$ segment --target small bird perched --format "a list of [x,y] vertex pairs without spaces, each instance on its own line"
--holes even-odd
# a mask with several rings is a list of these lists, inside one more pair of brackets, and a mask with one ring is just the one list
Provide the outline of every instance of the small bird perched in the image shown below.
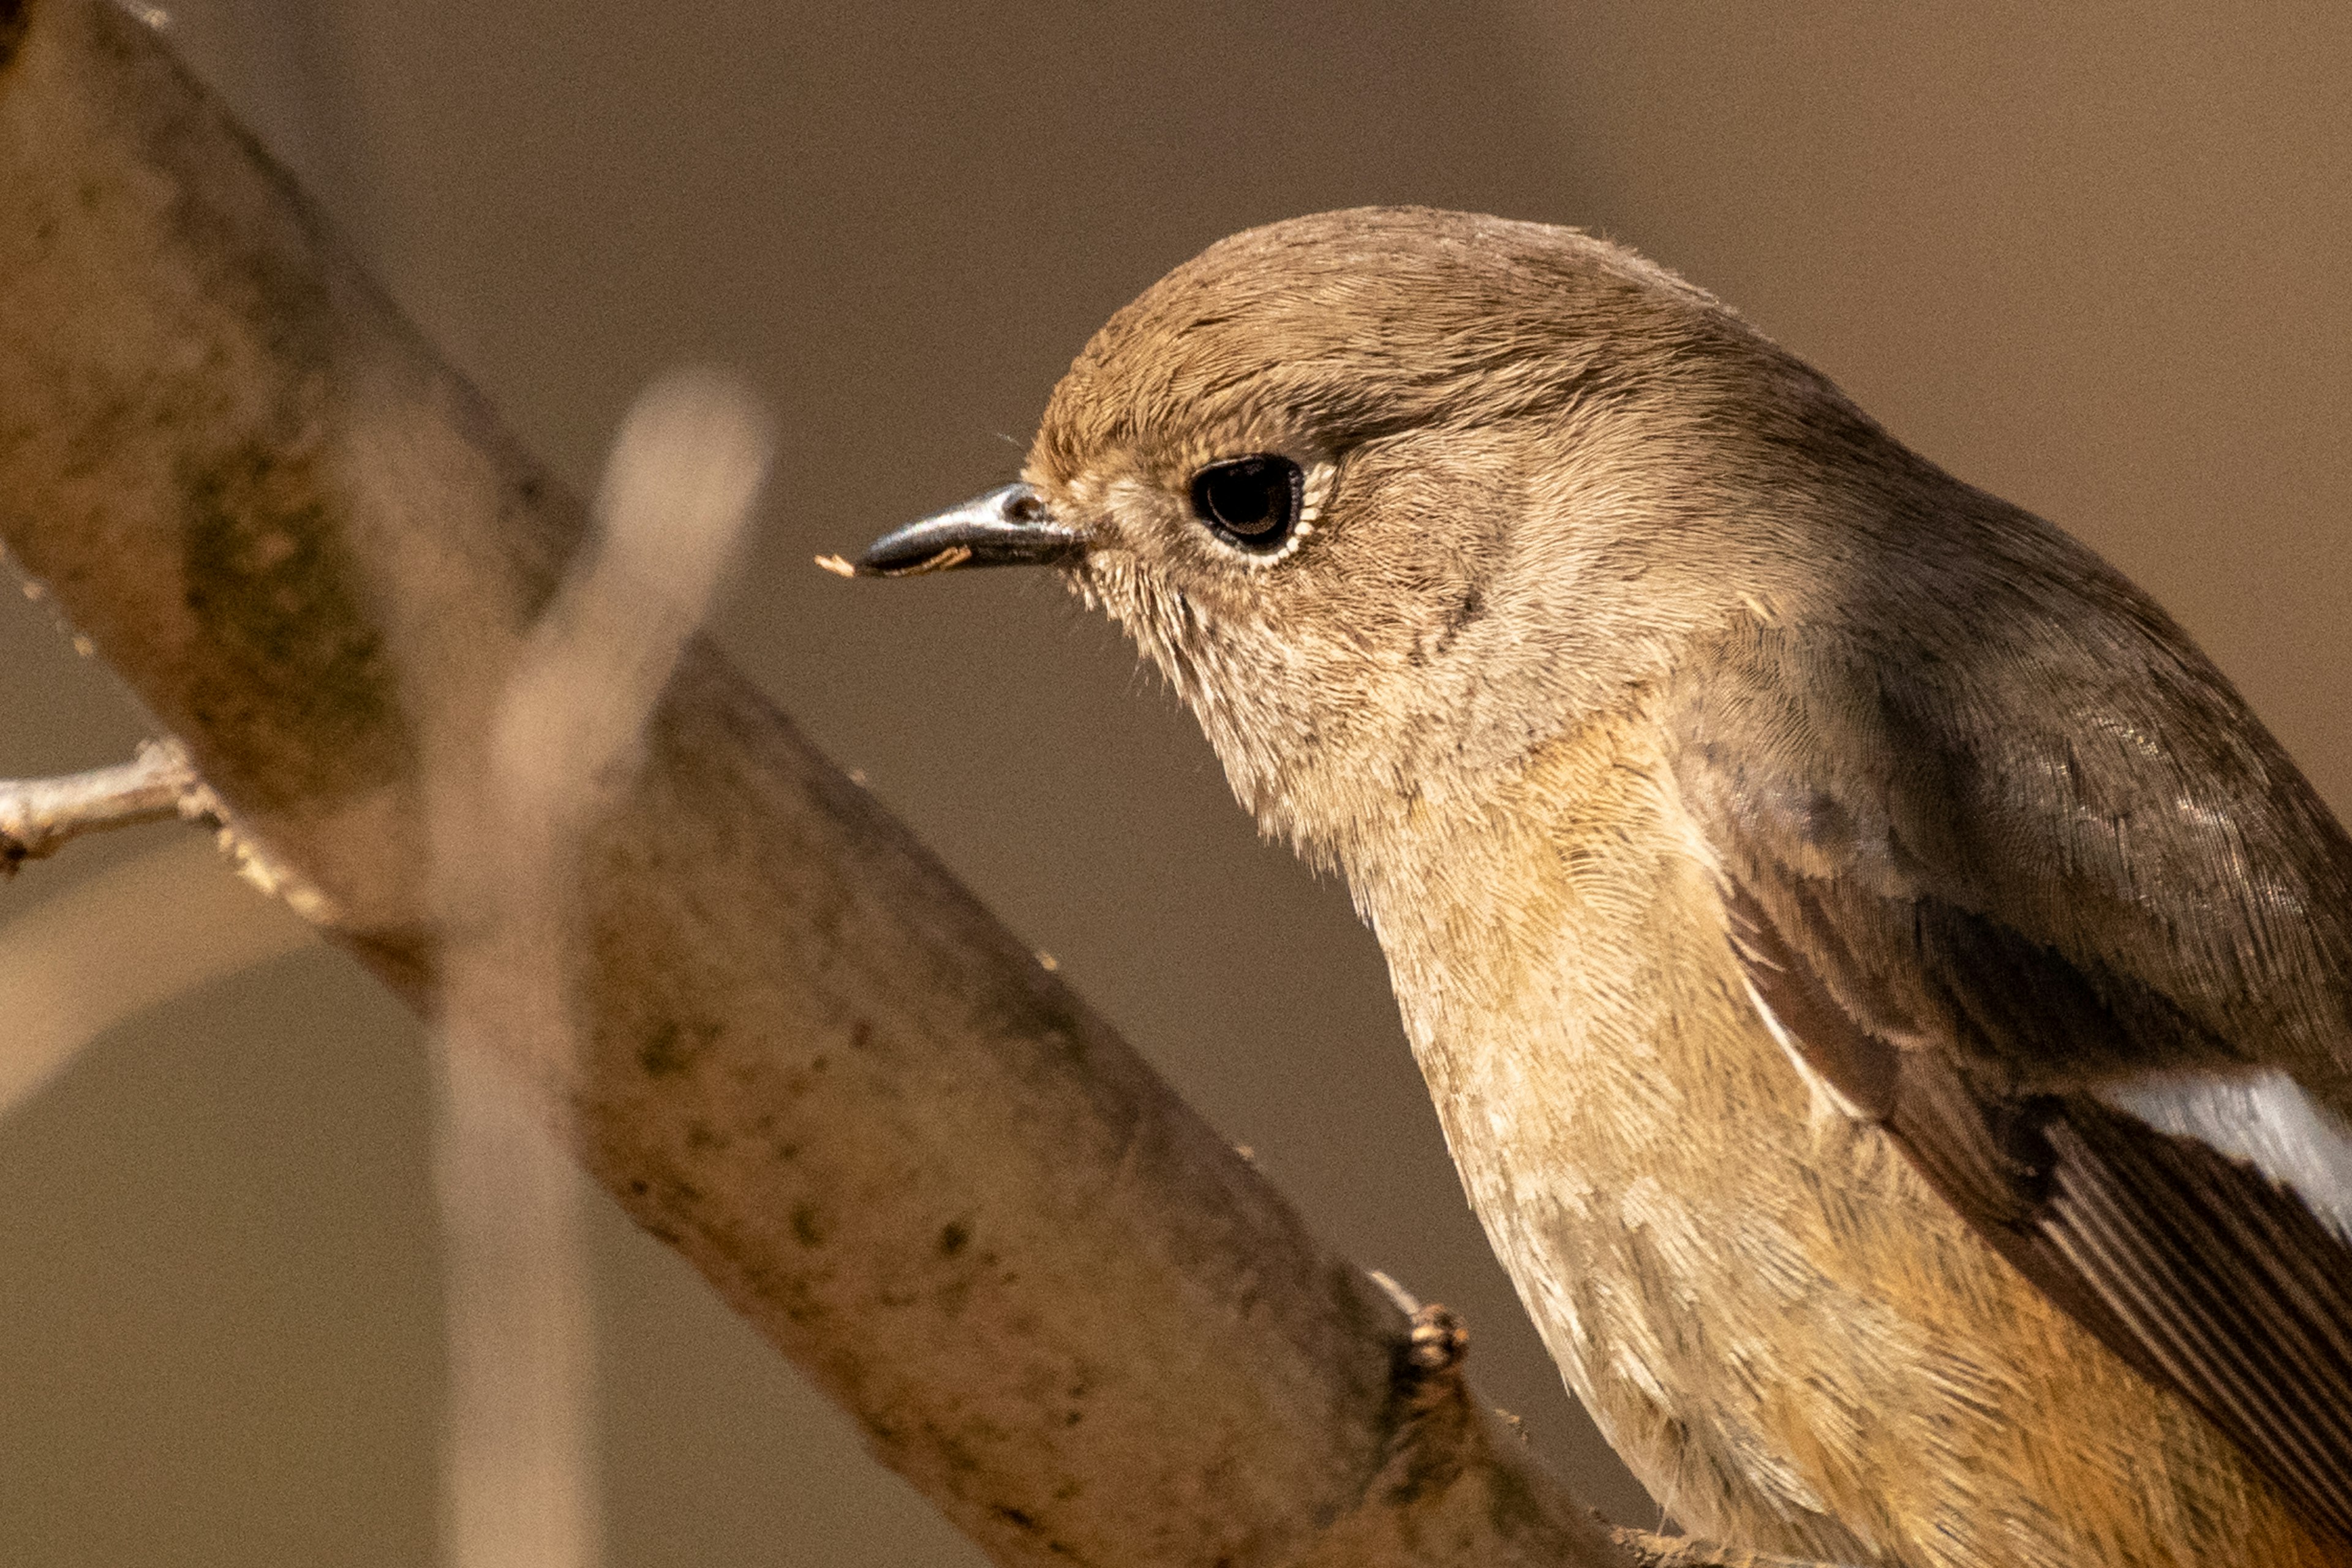
[[1008,563],[1050,563],[1125,626],[1191,707],[1263,828],[1344,875],[1385,951],[1405,1024],[1472,1201],[1570,1384],[1658,1501],[1697,1532],[1757,1549],[1862,1564],[2352,1564],[2352,843],[2276,742],[2182,631],[2116,572],[2051,524],[1943,474],[1711,297],[1620,247],[1573,230],[1422,209],[1360,209],[1280,223],[1217,243],[1113,317],[1055,389],[1021,481],[879,540],[855,569],[881,576]]

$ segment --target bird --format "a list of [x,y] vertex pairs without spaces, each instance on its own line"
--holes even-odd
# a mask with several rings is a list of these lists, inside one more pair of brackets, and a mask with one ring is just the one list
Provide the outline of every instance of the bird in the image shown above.
[[1423,208],[1374,206],[1279,221],[1214,243],[1110,317],[1055,388],[1019,479],[823,564],[868,577],[1020,563],[1048,567],[1122,626],[1194,715],[1259,827],[1343,879],[1385,953],[1399,1009],[1470,1201],[1568,1384],[1659,1504],[1694,1533],[1763,1552],[1901,1567],[2352,1564],[2352,840],[2220,670],[2143,591],[2057,526],[1947,474],[1713,296],[1616,243],[1577,229]]

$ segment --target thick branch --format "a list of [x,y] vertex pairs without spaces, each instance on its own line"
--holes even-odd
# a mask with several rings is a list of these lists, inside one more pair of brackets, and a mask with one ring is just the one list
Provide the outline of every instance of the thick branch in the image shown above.
[[[1318,1247],[1286,1205],[932,858],[709,649],[691,649],[671,688],[633,795],[588,837],[570,975],[588,1033],[577,1060],[509,1062],[598,1180],[862,1422],[873,1447],[1001,1562],[1623,1563],[1633,1559],[1495,1430],[1455,1372],[1417,1371],[1406,1317],[1355,1268]],[[499,682],[580,530],[580,510],[326,238],[313,212],[137,24],[102,0],[0,1],[0,534],[168,727],[324,929],[423,1010],[436,1006],[440,942],[426,895],[425,762],[476,743]]]

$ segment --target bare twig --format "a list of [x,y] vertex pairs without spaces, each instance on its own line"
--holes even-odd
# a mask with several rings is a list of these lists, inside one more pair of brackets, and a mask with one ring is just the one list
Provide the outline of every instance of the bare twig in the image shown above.
[[[1447,1336],[1433,1346],[1364,1274],[1321,1247],[1272,1187],[1164,1085],[1121,1038],[707,647],[689,644],[645,738],[644,766],[583,826],[576,901],[552,913],[580,1050],[554,1057],[503,1037],[488,1040],[529,1113],[555,1130],[603,1185],[859,1420],[875,1451],[1002,1563],[1623,1565],[1634,1561],[1467,1394]],[[521,644],[582,536],[582,512],[323,235],[319,219],[142,28],[102,0],[0,1],[0,534],[190,753],[327,932],[423,1010],[446,1005],[452,939],[433,894],[429,738],[486,729]]]
[[0,781],[0,877],[13,875],[24,860],[46,858],[83,834],[179,817],[216,822],[213,802],[183,748],[172,742],[147,742],[131,762],[56,778]]
[[1813,1563],[1766,1554],[1702,1541],[1668,1537],[1630,1530],[1614,1531],[1614,1539],[1630,1552],[1636,1568],[1837,1568],[1837,1565]]

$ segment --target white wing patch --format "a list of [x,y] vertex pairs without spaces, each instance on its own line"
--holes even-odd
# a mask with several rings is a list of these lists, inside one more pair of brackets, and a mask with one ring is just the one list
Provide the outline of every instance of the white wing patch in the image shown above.
[[2352,1244],[2352,1131],[2330,1109],[2313,1100],[2294,1079],[2275,1068],[2239,1075],[2192,1073],[2153,1074],[2101,1087],[2098,1099],[2167,1134],[2194,1138],[2228,1157],[2252,1165],[2276,1183],[2295,1192],[2321,1220],[2348,1244]]
[[1818,1130],[1832,1120],[1832,1113],[1852,1122],[1868,1120],[1860,1108],[1807,1061],[1798,1047],[1751,981],[1743,973],[1742,984],[1750,1002],[1769,1033],[1806,1085],[1810,1098],[1809,1123]]

